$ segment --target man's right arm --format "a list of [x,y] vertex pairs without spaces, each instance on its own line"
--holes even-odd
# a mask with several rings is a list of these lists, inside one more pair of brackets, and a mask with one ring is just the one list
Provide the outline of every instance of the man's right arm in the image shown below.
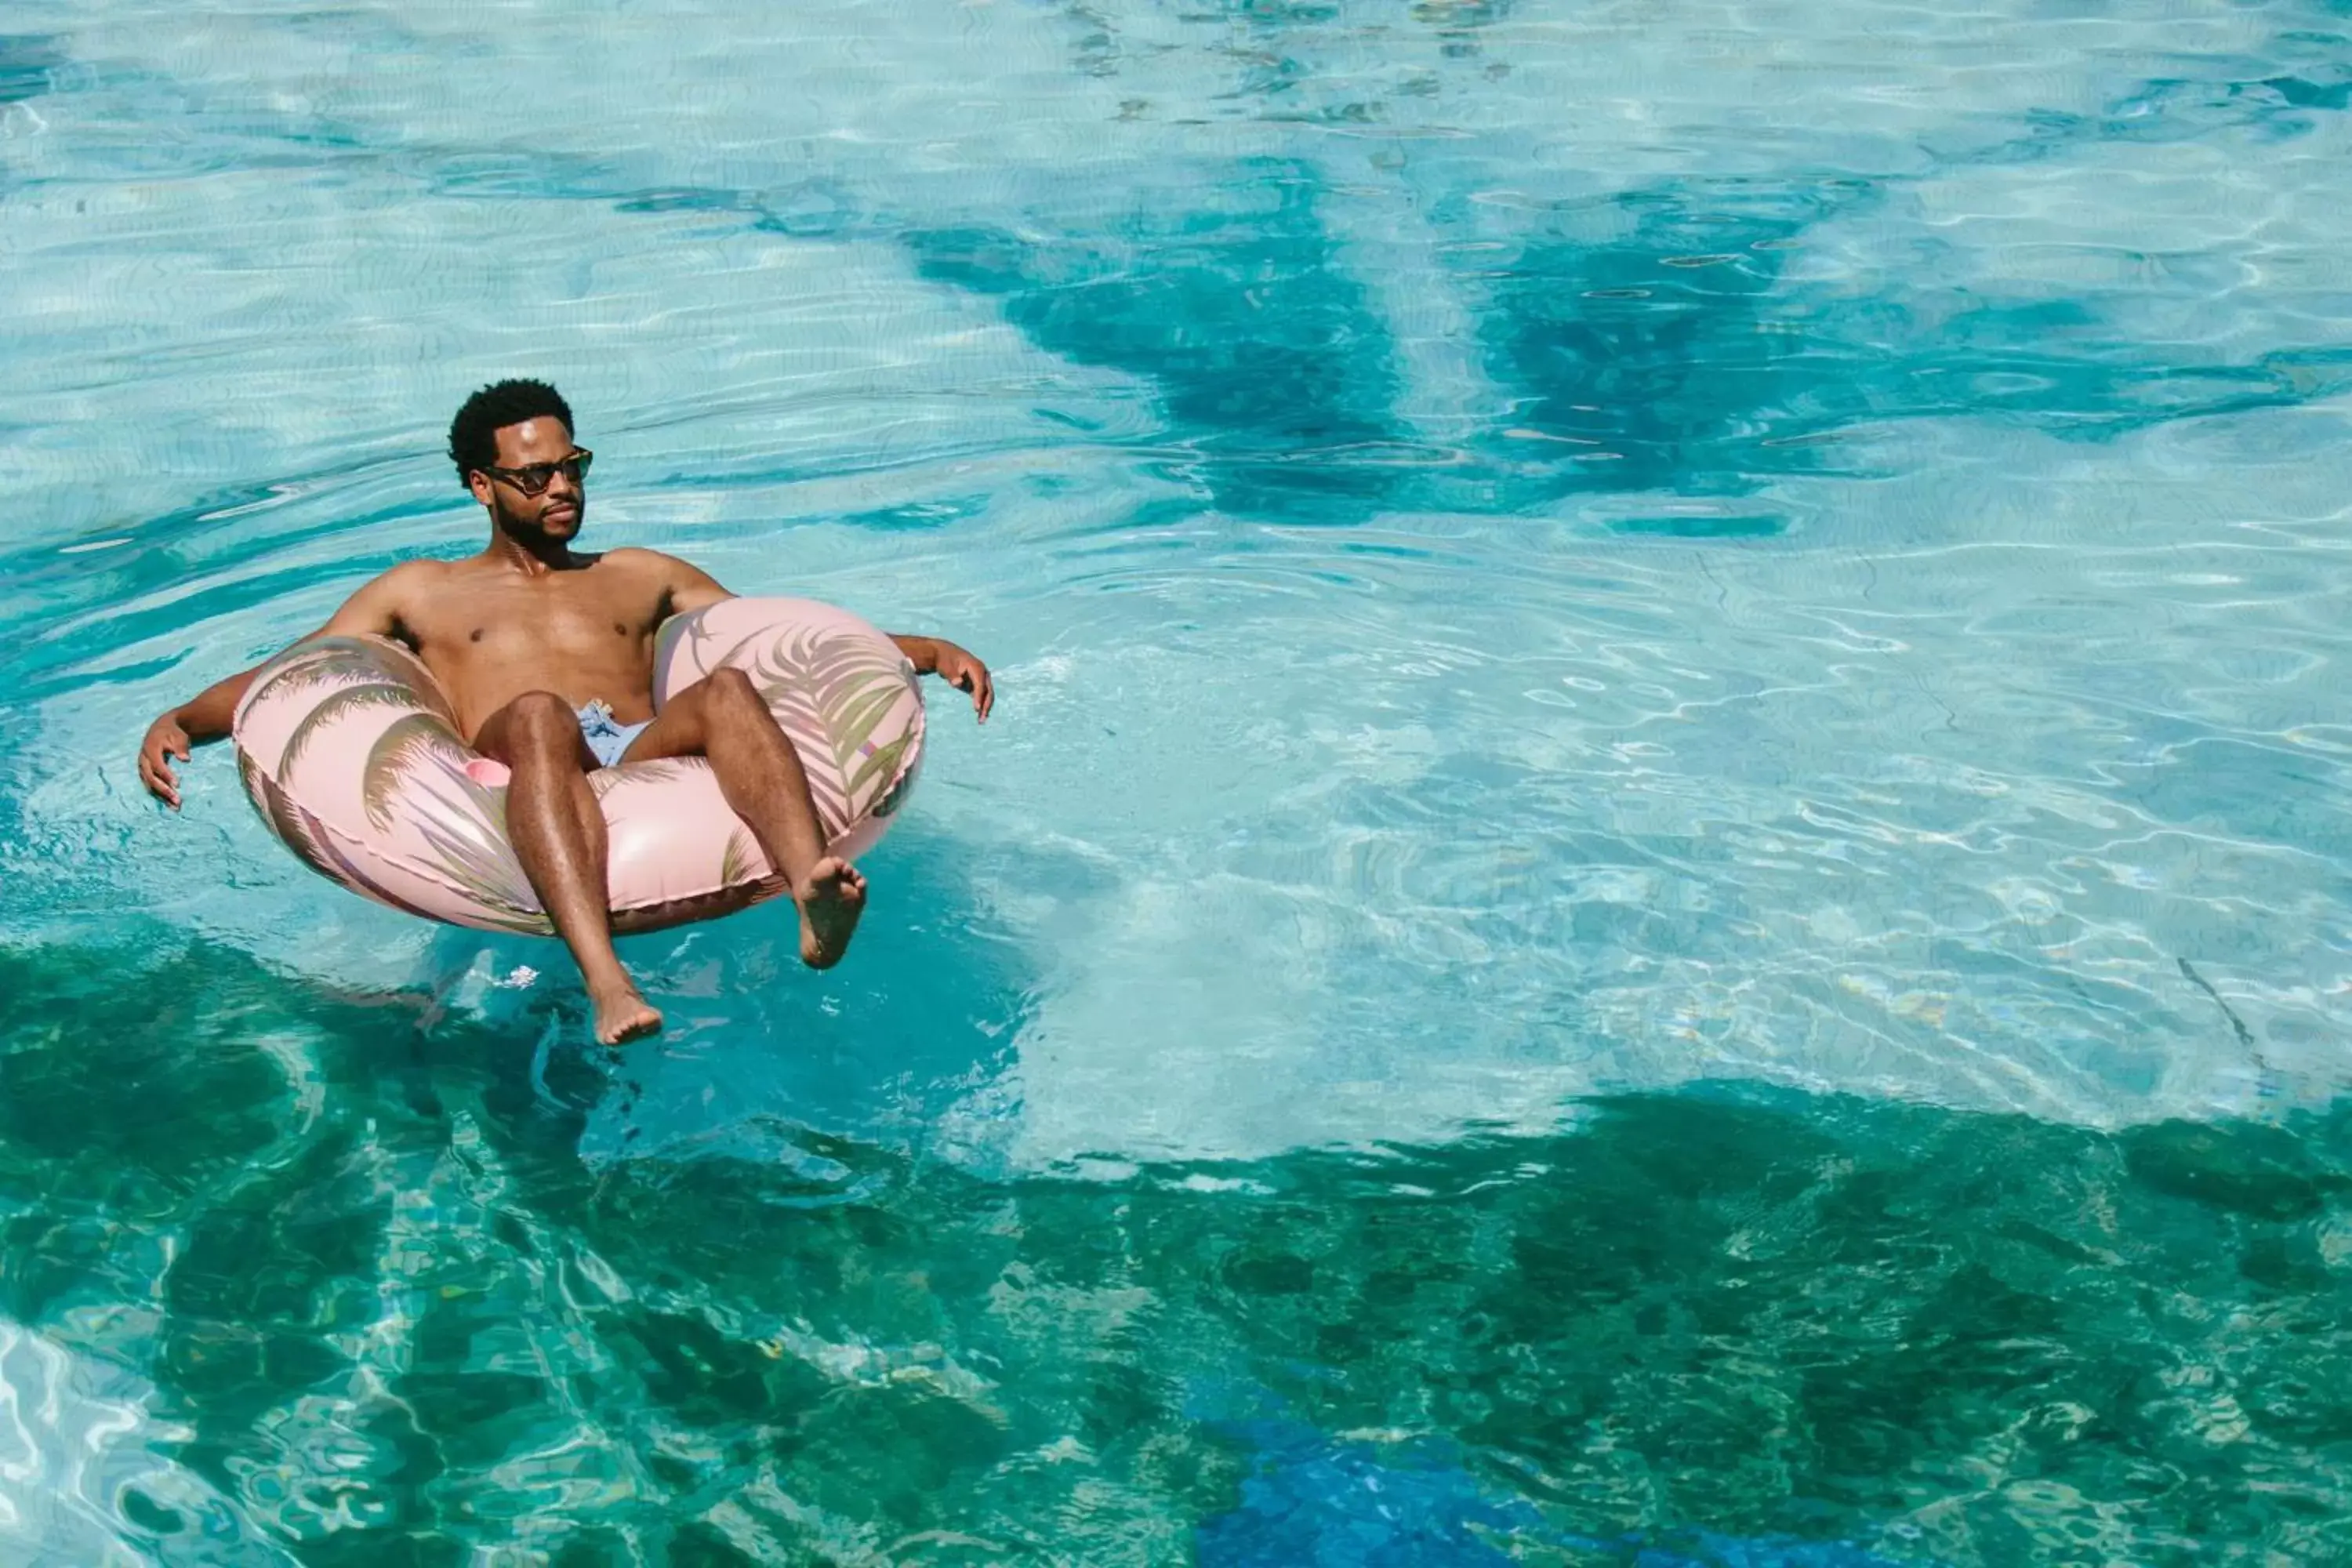
[[[188,701],[156,717],[145,735],[138,757],[138,776],[152,795],[175,809],[182,804],[170,759],[189,760],[193,746],[209,743],[229,736],[236,706],[262,666],[258,665],[216,682]],[[398,609],[412,574],[405,564],[381,574],[353,595],[320,629],[298,641],[327,636],[391,635],[399,622]]]

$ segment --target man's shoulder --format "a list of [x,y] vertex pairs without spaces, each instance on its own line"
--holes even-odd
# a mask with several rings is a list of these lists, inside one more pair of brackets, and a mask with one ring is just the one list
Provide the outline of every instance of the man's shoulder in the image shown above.
[[418,590],[444,583],[455,563],[433,558],[411,558],[384,570],[363,586],[362,594],[383,600],[399,600],[414,595]]
[[679,558],[649,548],[635,546],[620,546],[603,552],[599,557],[599,564],[631,573],[667,573],[688,565]]
[[605,552],[599,563],[615,578],[663,593],[699,591],[709,586],[710,580],[701,569],[679,557],[647,548],[630,546]]

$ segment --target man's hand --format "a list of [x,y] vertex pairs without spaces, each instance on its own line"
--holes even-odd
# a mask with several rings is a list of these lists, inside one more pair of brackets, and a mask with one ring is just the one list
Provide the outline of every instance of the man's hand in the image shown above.
[[891,640],[907,658],[918,674],[935,674],[971,696],[979,720],[984,723],[993,708],[993,692],[991,674],[982,661],[964,648],[944,639],[922,636],[890,634]]
[[[138,770],[141,782],[158,800],[177,810],[182,802],[169,758],[189,761],[193,747],[230,738],[237,705],[262,667],[258,665],[214,683],[187,702],[159,716],[150,726],[140,750]],[[437,583],[447,563],[436,561],[413,561],[396,566],[374,579],[352,596],[320,629],[298,641],[326,636],[392,636],[397,632],[404,606],[425,587]]]
[[979,721],[985,722],[992,710],[993,691],[990,671],[981,659],[957,645],[936,639],[938,648],[935,671],[949,684],[971,695]]
[[149,728],[139,752],[138,770],[142,784],[159,800],[176,810],[182,805],[176,780],[168,758],[175,756],[184,763],[191,757],[190,737],[179,721],[176,710],[159,716]]

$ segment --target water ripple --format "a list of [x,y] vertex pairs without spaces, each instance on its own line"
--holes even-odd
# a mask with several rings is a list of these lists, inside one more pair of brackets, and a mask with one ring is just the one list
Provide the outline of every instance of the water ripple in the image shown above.
[[[698,4],[563,16],[33,4],[0,39],[0,244],[10,258],[0,469],[18,520],[0,554],[0,959],[13,1002],[0,1058],[0,1539],[76,1561],[1082,1561],[1269,1560],[1417,1520],[1454,1549],[1600,1561],[2180,1561],[2339,1556],[2332,1373],[2346,1241],[2342,1049],[2352,1016],[2352,721],[2346,718],[2347,40],[2306,6],[2126,14],[1471,4],[824,5],[757,22]],[[561,381],[599,454],[594,532],[684,552],[742,591],[811,593],[982,650],[1004,696],[985,732],[944,700],[916,810],[868,864],[879,898],[856,963],[810,980],[772,910],[630,943],[674,1030],[608,1058],[581,1051],[579,993],[542,944],[418,927],[330,889],[276,851],[214,756],[169,819],[139,796],[129,748],[164,702],[316,626],[368,570],[471,547],[478,525],[440,451],[448,408],[508,373]]]

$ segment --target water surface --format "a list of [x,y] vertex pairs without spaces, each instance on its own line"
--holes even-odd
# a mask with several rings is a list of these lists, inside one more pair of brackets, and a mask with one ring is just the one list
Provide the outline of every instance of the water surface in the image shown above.
[[[2183,1563],[2349,1560],[2345,1043],[2352,1012],[2352,726],[2344,689],[2352,250],[2341,210],[2352,45],[2330,6],[1285,5],[249,6],[229,15],[29,0],[0,35],[0,1540],[36,1563]],[[868,868],[879,900],[852,964],[808,977],[773,910],[630,943],[671,1032],[608,1058],[554,949],[421,926],[341,894],[277,851],[212,753],[171,819],[139,796],[131,748],[157,709],[316,626],[368,571],[472,547],[479,529],[438,449],[467,390],[516,373],[556,380],[599,454],[593,532],[687,553],[740,591],[811,593],[983,652],[1003,700],[982,732],[942,693],[924,790]]]

